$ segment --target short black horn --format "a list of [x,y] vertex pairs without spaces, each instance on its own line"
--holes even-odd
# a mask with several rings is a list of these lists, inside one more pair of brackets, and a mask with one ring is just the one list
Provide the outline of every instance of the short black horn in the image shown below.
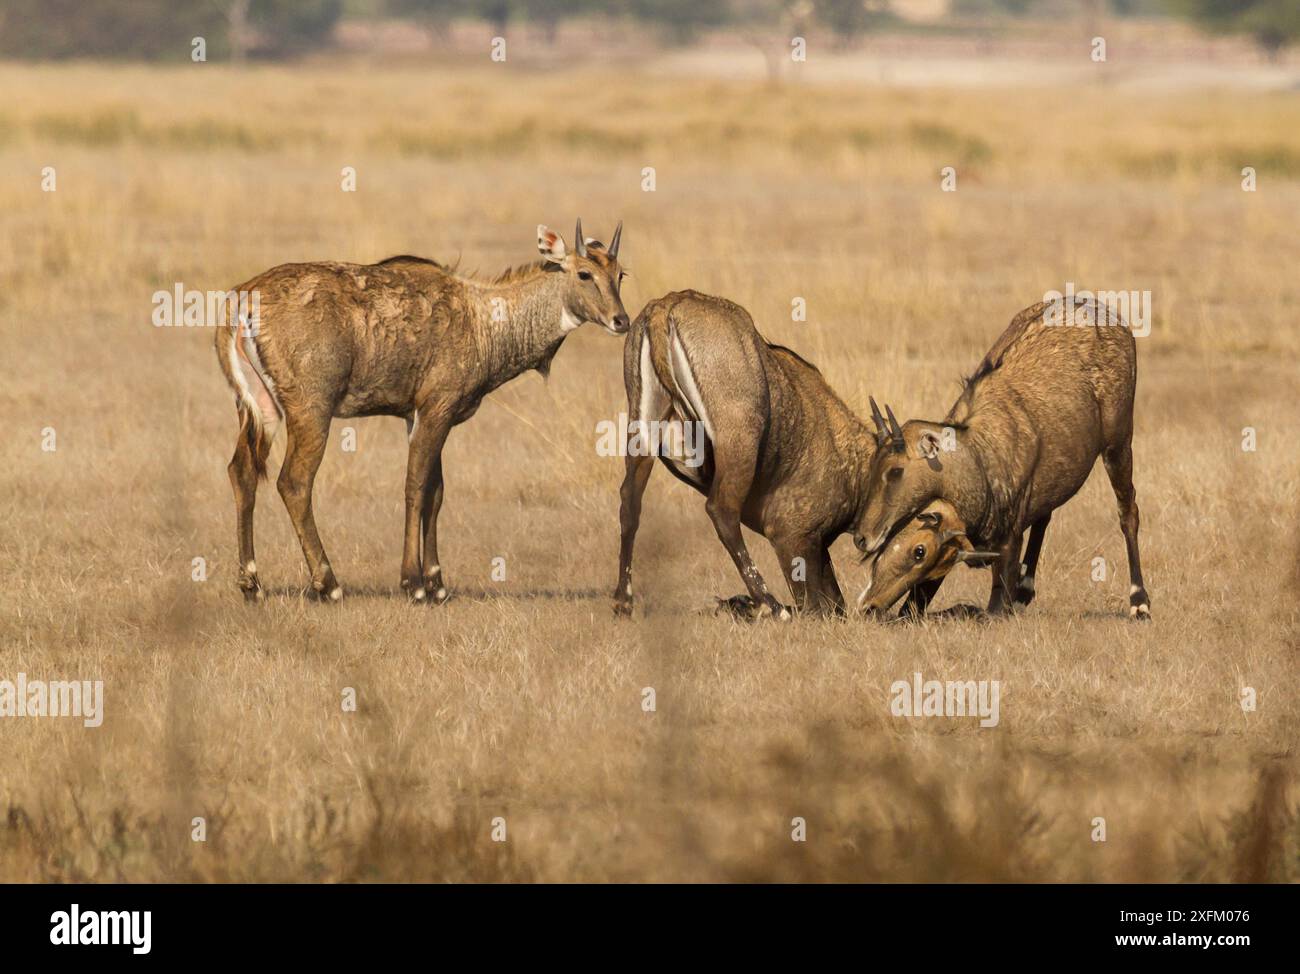
[[887,432],[884,419],[874,398],[870,396],[869,400],[872,412],[872,417],[877,429],[877,439],[882,442]]
[[618,258],[618,253],[621,239],[621,235],[623,224],[620,220],[613,235],[608,251],[609,256],[614,259]]
[[898,451],[905,449],[905,440],[900,426],[891,408],[887,403],[886,408],[886,412],[890,426],[890,431],[893,442],[893,448]]

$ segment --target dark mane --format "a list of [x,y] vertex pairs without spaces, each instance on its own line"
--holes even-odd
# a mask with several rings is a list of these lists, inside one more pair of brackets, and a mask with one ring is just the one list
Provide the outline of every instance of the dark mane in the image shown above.
[[815,365],[800,355],[789,347],[769,342],[764,340],[769,350],[785,352],[801,363],[820,375],[820,369]]
[[492,284],[502,284],[530,276],[538,272],[543,272],[556,266],[544,260],[537,260],[508,268],[492,280]]
[[377,266],[388,265],[402,263],[414,263],[433,266],[446,271],[446,266],[434,260],[407,254],[403,254],[389,257],[377,262]]
[[1046,305],[1041,302],[1018,313],[988,351],[974,371],[962,380],[963,390],[968,390],[979,382],[1002,366],[1007,352],[1020,341],[1033,323],[1042,319]]
[[980,380],[995,371],[1002,363],[1001,355],[995,360],[986,355],[977,367],[971,374],[960,378],[963,389],[973,386]]

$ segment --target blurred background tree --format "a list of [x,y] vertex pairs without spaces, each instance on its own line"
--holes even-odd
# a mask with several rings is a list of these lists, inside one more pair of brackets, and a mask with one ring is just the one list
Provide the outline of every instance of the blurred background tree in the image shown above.
[[226,14],[219,5],[203,0],[140,0],[119,4],[89,4],[75,0],[10,0],[0,5],[0,52],[9,57],[36,58],[97,57],[189,59],[193,37],[204,37],[210,58],[226,54]]
[[[357,22],[399,19],[421,26],[441,44],[453,41],[452,25],[459,21],[477,22],[499,35],[521,23],[552,44],[567,20],[637,23],[651,27],[661,40],[671,44],[690,43],[705,31],[722,28],[759,48],[767,61],[769,76],[776,78],[788,62],[790,37],[816,31],[846,48],[874,30],[902,26],[911,31],[982,30],[993,36],[1022,19],[1032,31],[1083,18],[1085,27],[1098,32],[1107,16],[1155,18],[1176,16],[1214,33],[1251,36],[1272,59],[1300,38],[1300,0],[932,0],[920,4],[909,0],[100,0],[0,0],[0,57],[45,58],[188,59],[193,37],[204,37],[208,60],[291,57],[330,45],[341,17]],[[917,18],[917,6],[933,11]]]
[[1188,18],[1208,30],[1217,33],[1239,33],[1251,36],[1271,60],[1277,60],[1283,48],[1300,40],[1300,0],[1166,0],[1168,8],[1175,14]]
[[461,14],[466,5],[462,0],[387,0],[385,8],[386,12],[394,16],[406,18],[414,22],[427,31],[436,42],[446,41],[450,36],[451,25],[456,16]]
[[283,57],[323,46],[328,43],[342,12],[342,0],[251,0],[248,7],[248,25],[254,37],[255,50],[263,56]]
[[951,8],[953,13],[967,15],[1002,15],[1016,17],[1023,16],[1029,12],[1038,0],[952,0]]
[[342,12],[342,0],[132,0],[115,3],[86,3],[79,0],[6,0],[0,7],[0,55],[28,58],[55,58],[81,57],[189,60],[193,38],[203,37],[208,60],[249,55],[281,58],[326,44]]
[[670,43],[683,44],[692,41],[702,29],[721,25],[729,20],[731,12],[727,0],[629,0],[628,11],[637,19],[657,27],[661,35]]
[[833,33],[839,43],[846,45],[854,42],[864,33],[885,24],[895,19],[888,0],[813,0],[813,14],[818,23]]

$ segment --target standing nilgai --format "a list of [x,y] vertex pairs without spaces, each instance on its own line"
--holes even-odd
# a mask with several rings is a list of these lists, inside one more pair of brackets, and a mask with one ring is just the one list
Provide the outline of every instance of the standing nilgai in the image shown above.
[[[1135,339],[1126,323],[1102,303],[1079,301],[1036,304],[1018,313],[966,383],[964,391],[941,423],[912,420],[900,426],[889,409],[887,424],[872,403],[881,441],[869,474],[870,495],[855,540],[861,550],[874,557],[869,584],[858,604],[874,614],[886,610],[907,591],[922,612],[955,562],[995,562],[989,612],[999,613],[1033,600],[1036,564],[1051,515],[1083,486],[1100,455],[1115,493],[1128,556],[1131,618],[1150,619],[1150,600],[1144,586],[1138,548],[1139,515],[1132,478],[1133,407],[1137,372]],[[1028,529],[1028,540],[1021,563],[1021,541]]]
[[629,320],[620,297],[620,224],[608,246],[583,238],[580,220],[572,253],[557,232],[538,226],[540,261],[507,271],[491,283],[461,276],[434,261],[408,256],[393,257],[374,265],[335,263],[288,264],[273,268],[236,289],[237,293],[257,295],[255,318],[227,319],[217,331],[216,350],[222,371],[234,392],[241,427],[229,471],[236,503],[240,563],[239,586],[249,600],[261,594],[254,558],[253,517],[258,478],[264,477],[271,441],[282,419],[287,431],[287,447],[277,486],[299,536],[315,595],[337,601],[343,594],[321,542],[312,511],[312,490],[333,417],[392,415],[407,419],[409,445],[401,586],[414,601],[440,603],[448,596],[438,560],[436,522],[443,498],[442,450],[450,429],[473,416],[486,394],[528,370],[545,372],[567,334],[584,323],[598,323],[616,336],[628,331]]

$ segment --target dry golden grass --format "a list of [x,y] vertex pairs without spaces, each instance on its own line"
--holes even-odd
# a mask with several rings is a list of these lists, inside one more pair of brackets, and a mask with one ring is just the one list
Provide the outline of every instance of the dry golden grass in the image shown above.
[[[1300,104],[1292,94],[1134,94],[1104,88],[982,92],[786,87],[611,73],[533,75],[513,68],[228,70],[208,65],[163,70],[92,66],[0,68],[0,310],[5,346],[0,677],[104,679],[107,717],[96,731],[71,720],[0,719],[0,880],[1291,880],[1297,877],[1297,420],[1300,282],[1290,258],[1300,204]],[[1103,472],[1051,522],[1034,606],[1008,622],[879,627],[858,619],[743,626],[707,614],[710,599],[741,587],[697,496],[660,471],[651,478],[637,559],[638,618],[612,619],[620,461],[595,455],[595,423],[624,409],[619,344],[584,329],[561,350],[549,383],[532,374],[500,390],[449,442],[441,556],[456,597],[440,609],[410,607],[397,592],[405,434],[395,418],[339,422],[315,494],[321,532],[348,596],[337,608],[305,602],[302,556],[273,485],[260,492],[257,561],[272,598],[249,609],[236,592],[233,506],[226,471],[236,420],[205,329],[154,329],[149,299],[159,287],[226,288],[277,262],[421,253],[492,271],[530,258],[536,222],[568,228],[576,214],[598,235],[624,218],[629,310],[670,289],[693,287],[739,300],[769,336],[814,359],[855,409],[871,394],[909,415],[941,416],[967,372],[1015,311],[1066,283],[1153,291],[1155,328],[1141,343],[1135,468],[1153,626],[1128,624],[1123,544]],[[891,718],[887,687],[918,670],[928,678],[1002,680],[1002,724]],[[940,599],[983,599],[988,575],[961,572]],[[862,578],[846,540],[835,551],[846,591]],[[359,192],[339,192],[342,166],[358,167]],[[1240,168],[1258,167],[1260,192],[1241,192]],[[939,192],[944,165],[958,167],[958,193]],[[341,425],[357,428],[357,453],[338,449]],[[58,192],[40,193],[41,167],[57,167]],[[765,573],[778,574],[766,543],[751,537]],[[1115,568],[1103,584],[1089,580],[1096,555]],[[208,842],[190,842],[192,817],[208,818]],[[657,167],[657,192],[640,191],[642,166]],[[792,297],[807,298],[809,321],[790,321]],[[359,711],[342,713],[341,688],[357,688]],[[808,842],[789,841],[793,817],[807,819]],[[1258,452],[1241,451],[1242,427],[1258,429]],[[192,558],[207,558],[209,581],[191,582]],[[489,840],[494,816],[508,820],[508,842]],[[40,451],[42,428],[57,429],[57,452]],[[1238,706],[1242,686],[1258,691],[1256,712]],[[1095,816],[1106,817],[1108,841],[1089,840]],[[642,688],[656,688],[657,712],[641,711]]]

